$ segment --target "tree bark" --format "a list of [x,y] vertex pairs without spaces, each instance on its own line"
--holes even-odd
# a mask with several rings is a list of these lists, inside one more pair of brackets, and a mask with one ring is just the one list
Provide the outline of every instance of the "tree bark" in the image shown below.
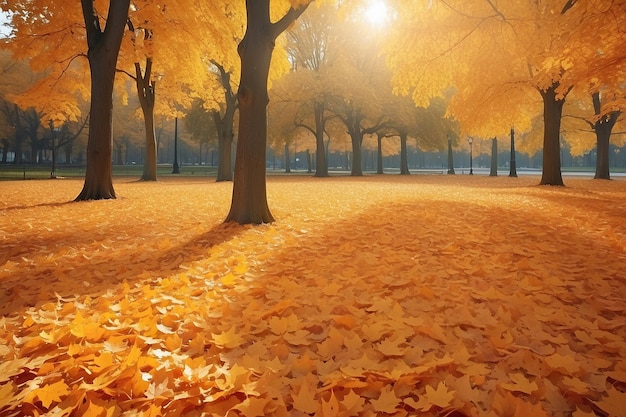
[[353,158],[352,156],[351,176],[363,176],[362,161],[362,151],[361,146],[363,138],[360,129],[351,134],[352,150]]
[[[599,118],[592,126],[596,134],[597,151],[596,170],[594,179],[603,179],[610,180],[610,160],[609,155],[610,145],[610,136],[613,128],[620,114],[620,111],[613,111],[607,115]],[[597,92],[592,95],[595,114],[599,117],[601,114],[601,101],[600,94]]]
[[378,132],[377,137],[377,174],[384,174],[383,163],[382,143],[382,139],[385,136]]
[[155,88],[155,82],[151,80],[152,59],[147,57],[145,71],[143,75],[139,63],[135,63],[137,91],[144,118],[145,130],[145,158],[142,179],[144,181],[157,181],[157,155],[156,138],[154,122]]
[[455,173],[453,159],[452,142],[450,137],[448,136],[447,140],[448,144],[448,167],[447,174],[451,175],[455,175]]
[[559,86],[559,82],[555,82],[550,87],[545,90],[540,91],[543,99],[544,111],[543,110],[544,120],[543,161],[541,185],[564,186],[561,173],[560,144],[560,130],[562,111],[565,100],[565,97],[558,99],[556,91]]
[[130,0],[118,0],[110,2],[106,26],[103,32],[100,28],[100,21],[92,0],[81,0],[82,8],[87,32],[88,56],[91,78],[90,124],[87,149],[87,164],[84,185],[80,194],[76,197],[76,201],[98,199],[110,199],[116,197],[112,182],[112,97],[117,59],[128,14]]
[[284,149],[284,157],[285,169],[285,173],[291,173],[290,162],[289,142],[285,142]]
[[237,98],[232,89],[230,81],[231,74],[221,65],[215,61],[211,61],[219,71],[221,84],[224,89],[225,107],[223,115],[218,111],[213,111],[214,120],[217,128],[218,138],[218,151],[219,157],[218,161],[217,182],[229,181],[233,181],[232,152],[232,148],[234,137],[233,128],[234,120],[234,116],[237,106]]
[[267,107],[269,100],[267,86],[271,57],[277,36],[281,33],[305,11],[306,5],[296,9],[291,8],[284,17],[275,23],[270,22],[270,0],[246,0],[247,27],[245,35],[238,47],[241,63],[241,76],[238,93],[240,117],[238,142],[231,207],[225,222],[233,221],[242,224],[254,224],[269,223],[274,221],[267,202],[265,167],[266,163],[267,127]]
[[498,153],[497,146],[497,139],[494,137],[492,140],[492,152],[491,157],[490,172],[490,176],[497,176]]
[[315,129],[316,145],[316,166],[315,177],[329,177],[328,166],[326,155],[324,139],[325,124],[324,115],[324,103],[316,102],[314,104]]
[[407,136],[407,132],[400,132],[401,151],[400,154],[400,175],[410,175],[408,164]]

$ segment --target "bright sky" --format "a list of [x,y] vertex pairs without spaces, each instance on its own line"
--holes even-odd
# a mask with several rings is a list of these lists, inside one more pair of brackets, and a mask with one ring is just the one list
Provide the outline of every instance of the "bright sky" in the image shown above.
[[8,21],[7,15],[4,12],[0,12],[0,36],[7,36],[10,32],[10,28],[6,27],[5,25]]
[[365,16],[368,21],[373,25],[380,25],[386,23],[389,17],[389,14],[387,6],[384,0],[369,0],[369,3],[365,12]]

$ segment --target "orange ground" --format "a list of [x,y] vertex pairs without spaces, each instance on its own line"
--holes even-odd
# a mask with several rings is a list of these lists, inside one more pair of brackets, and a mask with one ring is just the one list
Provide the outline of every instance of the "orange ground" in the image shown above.
[[173,416],[227,415],[356,416],[390,415],[509,416],[626,416],[626,181],[566,180],[567,188],[538,187],[538,178],[472,177],[433,176],[344,178],[274,177],[268,181],[269,204],[278,222],[272,225],[254,226],[221,225],[230,203],[231,184],[183,179],[154,183],[116,182],[117,200],[71,203],[83,184],[76,180],[0,182],[0,382],[0,415]]

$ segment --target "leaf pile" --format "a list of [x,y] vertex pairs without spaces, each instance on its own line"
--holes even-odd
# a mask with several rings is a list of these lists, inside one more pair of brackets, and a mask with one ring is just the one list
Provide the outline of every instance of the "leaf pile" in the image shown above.
[[272,178],[268,185],[269,201],[278,223],[255,227],[220,224],[229,204],[231,184],[179,180],[154,183],[117,183],[119,200],[67,203],[81,186],[78,181],[0,182],[0,358],[0,415],[171,416],[377,416],[624,416],[626,400],[626,229],[626,181],[568,180],[568,189],[536,187],[537,178],[397,177],[354,178]]

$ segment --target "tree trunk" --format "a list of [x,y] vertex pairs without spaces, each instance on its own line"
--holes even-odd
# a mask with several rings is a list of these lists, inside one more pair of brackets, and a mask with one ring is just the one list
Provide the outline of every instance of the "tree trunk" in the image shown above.
[[351,176],[363,176],[362,163],[362,152],[361,147],[362,141],[362,137],[360,130],[351,134],[352,150],[353,157],[352,158],[351,172]]
[[[610,179],[610,163],[609,152],[610,136],[613,128],[620,114],[620,111],[614,111],[600,118],[594,123],[593,128],[596,134],[597,150],[596,170],[594,179]],[[596,92],[592,96],[595,113],[598,117],[601,113],[601,103],[600,94]]]
[[291,173],[290,162],[289,142],[285,142],[284,150],[285,168],[285,172],[287,173]]
[[382,140],[384,136],[379,133],[378,135],[377,133],[377,174],[382,174],[384,173],[383,164],[382,141]]
[[19,164],[23,164],[23,144],[25,136],[23,131],[20,110],[16,103],[14,106],[15,124],[15,152],[14,163]]
[[151,75],[152,59],[147,57],[145,71],[143,76],[139,63],[135,63],[137,92],[141,106],[144,118],[145,130],[145,158],[142,179],[144,181],[157,181],[157,153],[156,138],[154,122],[155,88],[155,82],[151,80]]
[[561,173],[560,144],[560,130],[562,111],[565,100],[565,97],[561,98],[557,98],[556,90],[560,85],[556,82],[544,91],[540,91],[543,99],[544,109],[544,129],[543,152],[543,161],[541,185],[549,185],[564,186]]
[[448,136],[447,140],[448,142],[448,167],[447,174],[451,175],[455,175],[454,165],[453,160],[453,155],[451,138]]
[[230,80],[231,74],[221,65],[216,61],[211,61],[219,71],[221,84],[224,89],[224,97],[226,106],[223,117],[220,111],[214,110],[213,115],[218,135],[218,148],[219,158],[217,176],[216,182],[233,181],[232,151],[234,136],[233,129],[234,119],[237,103],[237,98],[232,89]]
[[238,93],[240,121],[231,207],[225,222],[233,221],[243,224],[256,224],[273,222],[274,219],[268,207],[265,176],[267,133],[267,107],[269,100],[267,86],[270,63],[276,38],[305,11],[306,5],[296,9],[291,8],[278,22],[270,23],[270,0],[246,0],[247,27],[244,37],[237,48],[241,59],[241,76]]
[[233,133],[234,108],[232,113],[227,109],[223,118],[218,110],[213,111],[213,116],[218,135],[218,166],[216,182],[232,181],[232,147],[234,134]]
[[87,149],[87,163],[84,186],[76,200],[108,199],[116,197],[112,182],[112,96],[117,59],[128,14],[130,0],[118,0],[110,2],[105,31],[100,30],[100,22],[92,0],[81,0],[86,27],[88,48],[88,56],[91,78],[90,124]]
[[490,172],[490,176],[497,176],[498,155],[497,144],[497,139],[494,137],[492,140],[492,150],[491,157]]
[[401,148],[400,161],[400,175],[410,175],[408,164],[408,160],[407,139],[407,132],[401,132],[400,135]]
[[324,127],[324,103],[315,102],[314,107],[315,126],[316,148],[316,166],[315,177],[329,177],[327,159],[325,150],[324,135],[325,128]]

